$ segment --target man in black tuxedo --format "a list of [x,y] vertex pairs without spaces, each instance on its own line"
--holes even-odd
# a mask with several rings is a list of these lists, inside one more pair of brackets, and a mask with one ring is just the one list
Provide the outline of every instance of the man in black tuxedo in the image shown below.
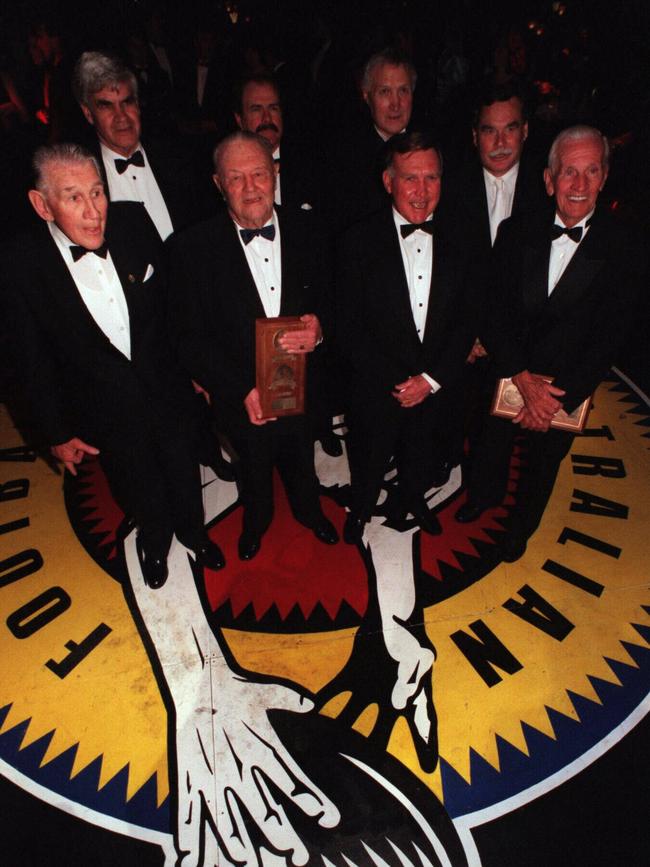
[[[546,199],[542,181],[542,169],[524,148],[528,135],[528,124],[525,100],[517,82],[495,83],[489,81],[480,92],[474,114],[472,134],[476,155],[458,167],[448,167],[438,215],[441,230],[451,238],[462,238],[463,247],[471,251],[478,268],[487,273],[490,267],[492,249],[500,223],[508,217],[543,207]],[[482,348],[476,345],[472,358],[484,355]],[[480,332],[481,318],[477,317],[477,336]]]
[[[564,130],[553,143],[544,177],[547,194],[554,197],[555,219],[548,210],[513,217],[502,224],[494,251],[495,259],[493,295],[489,303],[492,321],[486,331],[487,348],[494,361],[495,377],[512,377],[525,402],[514,421],[489,416],[474,459],[467,502],[455,516],[461,523],[475,520],[486,507],[500,503],[506,491],[510,455],[514,437],[523,431],[528,439],[527,470],[511,517],[510,534],[504,545],[503,558],[511,563],[523,554],[528,539],[537,528],[553,488],[560,463],[569,450],[574,435],[550,426],[554,414],[561,408],[570,413],[593,392],[615,359],[615,354],[636,315],[638,294],[644,274],[641,242],[596,206],[608,172],[608,144],[600,131],[582,125]],[[553,384],[542,381],[539,376],[553,377]]]
[[371,57],[365,65],[361,83],[363,99],[368,109],[368,115],[358,129],[336,129],[328,142],[328,150],[323,156],[325,177],[323,183],[328,195],[323,204],[327,209],[327,219],[333,235],[338,234],[353,223],[382,207],[388,200],[381,178],[383,166],[385,143],[393,136],[405,131],[410,124],[417,75],[414,67],[406,56],[395,50],[386,50]]
[[195,458],[195,423],[192,411],[193,393],[189,382],[172,360],[165,328],[165,284],[161,242],[140,203],[107,203],[95,158],[77,145],[57,145],[39,150],[35,156],[36,186],[29,193],[30,203],[44,222],[34,236],[17,238],[4,259],[2,300],[12,329],[8,336],[27,408],[46,444],[73,475],[85,455],[98,455],[114,495],[127,516],[138,525],[138,546],[146,579],[152,588],[161,586],[167,578],[167,554],[173,534],[195,553],[199,562],[216,570],[225,564],[220,549],[205,535],[198,462]]
[[439,200],[441,184],[441,161],[431,137],[415,132],[394,136],[387,145],[387,164],[382,181],[393,203],[350,228],[341,239],[337,257],[337,342],[350,391],[349,438],[352,478],[352,503],[345,529],[345,541],[358,542],[375,506],[390,457],[395,454],[403,511],[413,513],[423,530],[440,533],[439,521],[429,512],[424,496],[435,474],[437,461],[444,460],[458,420],[447,412],[448,401],[454,397],[473,338],[466,315],[468,284],[463,257],[436,235],[432,217]]
[[141,141],[141,125],[137,80],[133,72],[116,57],[99,52],[84,52],[76,63],[73,79],[73,92],[86,119],[94,128],[97,135],[97,152],[109,199],[113,201],[125,200],[142,202],[163,240],[179,230],[207,216],[211,210],[209,182],[199,183],[188,159],[159,142],[147,141],[146,149]]
[[310,210],[314,207],[316,189],[315,178],[315,167],[309,146],[284,135],[284,119],[278,84],[272,76],[265,74],[256,74],[243,79],[236,89],[235,119],[239,128],[261,135],[269,142],[277,169],[274,199],[276,205],[288,205]]
[[274,210],[275,167],[267,141],[260,136],[243,130],[224,139],[215,151],[215,182],[225,198],[227,211],[175,237],[171,250],[173,297],[178,304],[173,318],[178,330],[179,355],[189,374],[211,395],[211,405],[240,458],[242,499],[244,508],[243,529],[239,542],[240,559],[249,560],[256,555],[273,515],[272,469],[277,464],[296,519],[312,529],[319,540],[332,545],[339,540],[336,531],[321,511],[313,459],[313,440],[305,416],[270,419],[262,417],[255,372],[255,319],[272,316],[300,316],[305,328],[287,333],[280,343],[287,352],[313,353],[324,338],[320,320],[326,321],[326,270],[319,237],[312,231],[310,215],[301,210]]

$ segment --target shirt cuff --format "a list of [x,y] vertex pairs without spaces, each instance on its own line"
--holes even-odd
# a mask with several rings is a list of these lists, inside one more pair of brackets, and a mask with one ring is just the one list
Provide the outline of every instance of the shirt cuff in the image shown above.
[[421,375],[427,382],[431,387],[431,393],[435,393],[441,389],[441,385],[426,373],[423,372]]

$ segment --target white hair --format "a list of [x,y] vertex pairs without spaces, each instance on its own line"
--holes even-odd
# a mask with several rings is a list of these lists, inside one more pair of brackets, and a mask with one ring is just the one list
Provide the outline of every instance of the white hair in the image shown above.
[[559,170],[559,152],[562,146],[567,143],[589,139],[599,143],[602,148],[602,165],[603,169],[607,169],[609,162],[609,145],[605,136],[596,128],[585,125],[575,125],[564,130],[557,135],[551,146],[548,157],[548,167],[552,175],[555,176]]

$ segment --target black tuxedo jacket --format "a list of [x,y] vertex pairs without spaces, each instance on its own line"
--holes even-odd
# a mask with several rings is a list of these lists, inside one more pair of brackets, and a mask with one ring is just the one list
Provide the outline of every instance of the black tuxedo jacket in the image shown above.
[[523,370],[555,377],[555,384],[565,390],[564,406],[569,412],[593,392],[615,360],[618,349],[638,314],[640,290],[647,275],[642,243],[628,227],[623,227],[606,212],[596,209],[588,231],[550,296],[547,287],[553,216],[545,213],[507,220],[501,225],[494,250],[495,264],[487,347],[493,357],[497,376],[511,376]]
[[[151,167],[170,215],[174,232],[180,231],[187,227],[207,218],[216,210],[218,201],[210,177],[200,178],[192,165],[186,156],[156,141],[145,140],[143,144]],[[95,139],[93,151],[98,160],[107,196],[110,197],[99,141]]]
[[392,209],[385,208],[349,229],[339,241],[336,262],[336,342],[338,352],[349,375],[353,402],[357,405],[377,408],[398,405],[391,394],[396,384],[411,376],[427,373],[442,386],[441,395],[448,395],[460,386],[465,361],[472,345],[474,335],[468,323],[468,309],[472,287],[464,260],[451,245],[434,235],[434,259],[424,339],[420,342],[412,315],[407,281]]
[[165,323],[165,286],[160,239],[142,204],[122,202],[110,204],[105,238],[124,290],[130,318],[131,361],[112,345],[91,316],[47,227],[43,223],[36,234],[17,238],[4,252],[0,294],[5,314],[6,331],[27,412],[46,445],[60,444],[76,436],[100,448],[124,442],[156,420],[163,421],[169,413],[185,412],[194,400],[188,378],[178,369],[172,359]]
[[[170,278],[172,317],[177,336],[179,356],[184,367],[211,395],[213,410],[229,425],[250,425],[242,403],[255,384],[255,318],[264,318],[265,314],[232,218],[225,212],[170,239]],[[329,333],[328,292],[327,264],[320,238],[312,229],[312,219],[308,212],[278,208],[276,212],[280,227],[282,270],[281,303],[280,316],[314,313],[319,317],[326,341]],[[318,352],[318,348],[309,359],[310,366]],[[279,419],[278,426],[289,419]]]
[[[489,208],[482,167],[475,154],[472,159],[457,170],[444,173],[441,200],[437,213],[440,229],[458,245],[471,250],[472,256],[478,258],[483,262],[489,262],[492,248],[489,218]],[[537,161],[529,158],[524,150],[520,164],[516,183],[511,216],[515,216],[544,208],[547,198],[543,183],[543,168]]]
[[318,193],[319,193],[316,172],[316,165],[311,145],[307,142],[300,142],[284,137],[281,142],[280,155],[280,183],[282,207],[299,208],[306,204],[310,205],[312,209],[319,210]]

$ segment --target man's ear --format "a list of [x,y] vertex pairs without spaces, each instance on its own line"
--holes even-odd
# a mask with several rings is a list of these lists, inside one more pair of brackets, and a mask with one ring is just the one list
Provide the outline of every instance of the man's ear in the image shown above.
[[546,191],[549,196],[553,196],[555,192],[555,188],[553,178],[550,170],[548,167],[544,169],[544,173],[543,175]]
[[219,178],[217,174],[215,172],[212,176],[212,179],[215,185],[221,194],[223,195],[223,191],[221,183]]
[[525,121],[522,125],[522,140],[525,142],[528,136],[528,121]]
[[84,104],[80,102],[80,107],[84,116],[89,123],[94,126],[94,121],[93,116],[89,108]]
[[50,222],[54,220],[54,216],[50,210],[47,201],[42,193],[35,189],[33,189],[28,192],[29,201],[39,217],[46,221]]
[[383,184],[388,194],[391,195],[393,186],[393,176],[387,168],[382,174],[382,178]]
[[243,130],[244,129],[242,121],[241,114],[234,112],[234,116],[238,125],[239,129]]

